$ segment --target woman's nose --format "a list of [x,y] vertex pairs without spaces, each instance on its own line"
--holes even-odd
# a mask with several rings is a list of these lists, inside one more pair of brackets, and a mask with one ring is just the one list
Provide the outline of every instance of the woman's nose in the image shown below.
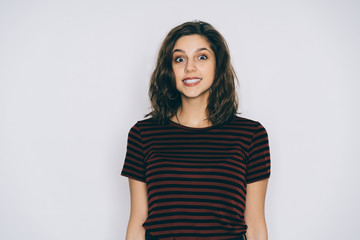
[[190,59],[186,62],[185,68],[185,72],[192,72],[196,70],[196,65],[194,60]]

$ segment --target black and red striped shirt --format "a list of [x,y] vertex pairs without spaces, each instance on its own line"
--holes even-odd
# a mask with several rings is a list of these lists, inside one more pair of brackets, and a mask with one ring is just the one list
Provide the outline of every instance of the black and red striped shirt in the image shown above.
[[129,131],[126,157],[121,175],[145,182],[147,186],[148,200],[148,217],[143,226],[150,234],[159,239],[196,240],[204,239],[208,240],[233,239],[239,238],[247,229],[244,219],[246,188],[248,183],[268,178],[270,174],[270,156],[267,132],[259,122],[236,116],[229,123],[218,126],[199,128],[186,127],[171,121],[166,125],[158,125],[151,118],[139,121]]

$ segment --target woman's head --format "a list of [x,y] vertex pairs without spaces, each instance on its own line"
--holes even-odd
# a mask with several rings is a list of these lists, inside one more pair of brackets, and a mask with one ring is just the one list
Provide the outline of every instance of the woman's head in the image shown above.
[[[148,114],[152,116],[155,120],[162,124],[166,123],[168,119],[175,115],[178,109],[181,105],[181,95],[176,86],[176,82],[175,73],[179,72],[176,66],[180,66],[183,59],[177,57],[179,49],[174,49],[175,45],[187,41],[196,40],[203,41],[203,45],[207,45],[209,49],[199,49],[199,55],[196,59],[202,60],[202,54],[206,55],[208,52],[208,57],[214,57],[214,74],[210,87],[207,110],[209,120],[215,125],[223,124],[231,119],[236,113],[238,105],[237,97],[235,89],[235,82],[236,76],[230,61],[229,51],[226,43],[222,35],[209,24],[204,22],[195,21],[184,23],[172,29],[165,38],[159,52],[155,69],[151,77],[149,93],[152,107],[152,112]],[[188,76],[193,77],[189,72]]]

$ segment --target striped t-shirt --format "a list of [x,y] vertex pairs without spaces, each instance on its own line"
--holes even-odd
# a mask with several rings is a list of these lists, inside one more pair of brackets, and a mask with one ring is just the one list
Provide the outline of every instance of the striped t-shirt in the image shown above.
[[267,132],[259,122],[236,116],[229,123],[218,126],[213,126],[202,128],[194,128],[181,125],[171,121],[166,125],[158,125],[151,118],[139,121],[129,131],[126,157],[121,175],[147,183],[148,205],[148,216],[143,226],[151,235],[159,239],[178,240],[203,240],[238,239],[247,229],[244,219],[246,188],[247,184],[270,177],[270,156]]

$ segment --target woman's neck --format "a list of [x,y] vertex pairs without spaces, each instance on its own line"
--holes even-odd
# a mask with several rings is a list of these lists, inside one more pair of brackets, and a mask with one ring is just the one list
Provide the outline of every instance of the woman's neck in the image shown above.
[[207,98],[187,98],[183,96],[182,97],[182,104],[180,108],[178,109],[177,114],[171,118],[171,120],[185,126],[192,127],[207,127],[212,125],[210,121],[208,119],[207,104],[208,102]]

